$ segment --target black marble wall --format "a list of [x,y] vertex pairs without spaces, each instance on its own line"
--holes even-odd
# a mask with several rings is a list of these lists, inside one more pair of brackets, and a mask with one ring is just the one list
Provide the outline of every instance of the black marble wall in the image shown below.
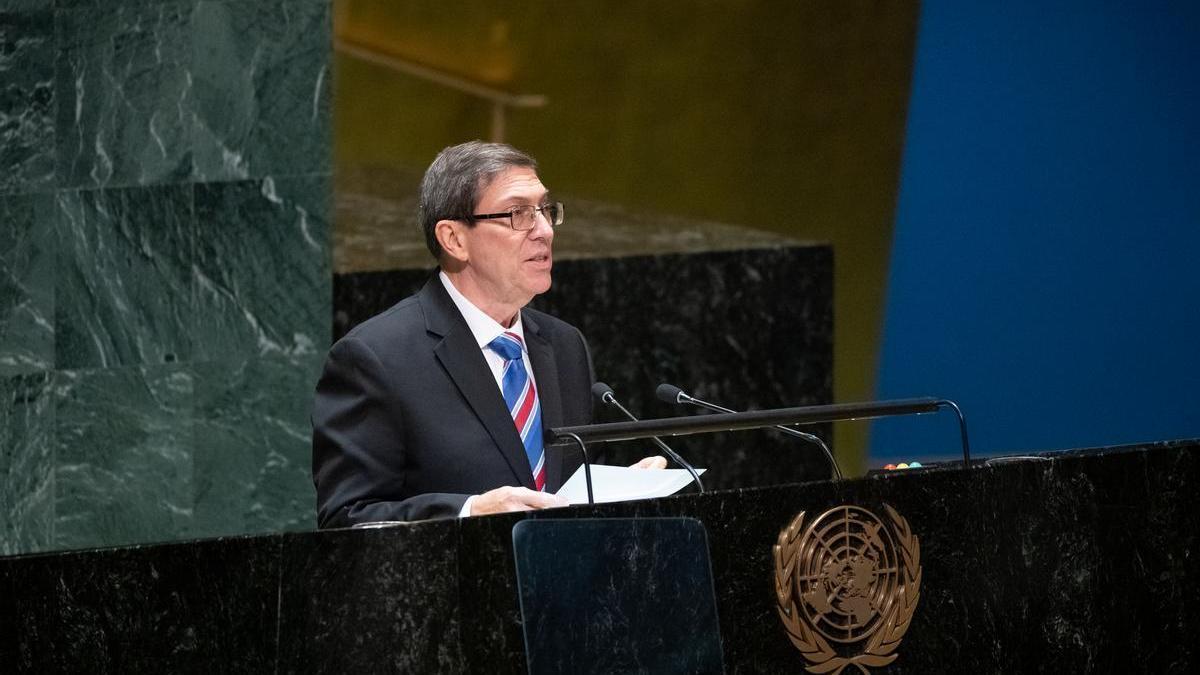
[[[859,479],[736,490],[634,503],[412,524],[386,529],[313,532],[0,559],[0,667],[7,672],[524,672],[525,657],[513,555],[512,527],[524,518],[691,516],[706,527],[727,672],[804,672],[804,663],[777,620],[771,547],[782,530],[800,510],[813,515],[847,503],[879,511],[888,503],[906,518],[920,542],[922,567],[921,598],[896,662],[882,672],[1191,672],[1197,665],[1200,506],[1194,486],[1200,478],[1200,441],[1184,441],[1055,455],[1048,461],[891,473]],[[687,621],[688,606],[671,619]]]
[[329,85],[330,9],[328,0],[54,0],[0,0],[0,417],[0,554],[310,526],[312,497],[308,474],[308,400],[329,335]]
[[[795,246],[695,253],[567,260],[555,263],[553,287],[532,304],[579,327],[589,341],[598,379],[609,384],[628,408],[646,418],[694,414],[690,411],[655,400],[653,391],[660,382],[673,382],[698,397],[742,410],[829,403],[832,395],[833,253],[828,246]],[[756,432],[689,437],[672,440],[673,447],[697,466],[710,468],[704,484],[715,488],[773,484],[828,477],[829,468],[818,448],[772,432]],[[430,275],[428,270],[408,269],[335,275],[334,283],[334,337],[339,337],[357,323],[385,309],[420,287]],[[657,451],[647,444],[617,444],[608,450],[607,461],[630,462]],[[598,421],[617,421],[611,410],[598,410]],[[818,426],[813,429],[828,440],[828,427]]]

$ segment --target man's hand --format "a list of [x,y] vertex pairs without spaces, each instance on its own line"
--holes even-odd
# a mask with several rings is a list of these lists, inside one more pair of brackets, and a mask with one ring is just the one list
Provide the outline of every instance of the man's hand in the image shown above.
[[665,469],[667,465],[667,462],[665,458],[661,456],[652,456],[644,458],[635,464],[630,466],[630,468],[641,469]]
[[569,502],[564,498],[556,495],[530,490],[524,487],[505,486],[475,496],[471,503],[471,516],[517,511],[523,511],[568,506]]

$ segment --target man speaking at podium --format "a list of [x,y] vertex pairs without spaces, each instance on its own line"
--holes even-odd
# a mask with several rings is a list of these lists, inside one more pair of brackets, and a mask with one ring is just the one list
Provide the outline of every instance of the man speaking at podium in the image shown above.
[[[551,286],[553,228],[563,222],[563,209],[539,180],[535,159],[509,146],[475,141],[444,149],[428,169],[421,183],[419,217],[428,247],[440,266],[420,291],[356,327],[332,347],[317,388],[313,411],[313,471],[320,528],[344,527],[363,522],[466,516],[566,505],[552,493],[579,466],[579,457],[566,460],[543,451],[543,428],[591,423],[593,370],[585,339],[575,327],[524,305]],[[662,468],[666,460],[652,456],[636,466]]]

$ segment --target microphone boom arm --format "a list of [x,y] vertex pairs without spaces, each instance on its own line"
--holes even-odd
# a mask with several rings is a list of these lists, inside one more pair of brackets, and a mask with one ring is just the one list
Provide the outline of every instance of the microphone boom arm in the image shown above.
[[[698,474],[692,465],[686,461],[656,436],[651,436],[650,440],[670,458],[677,464],[685,469],[690,475],[697,486],[698,492],[703,493],[704,489],[702,483]],[[604,398],[605,402],[614,405],[632,421],[638,421],[638,419],[621,404],[615,398],[611,393],[606,393]]]
[[[839,480],[843,478],[842,472],[827,444],[819,436],[781,425],[774,425],[772,428],[792,436],[797,437],[819,446],[833,470],[834,476]],[[693,397],[679,390],[675,398],[679,402],[688,403],[720,413],[735,413],[736,411]]]
[[[602,402],[616,407],[633,422],[640,421],[617,400],[611,387],[602,382],[595,382],[592,387],[592,394]],[[704,489],[698,474],[692,465],[676,453],[659,438],[651,435],[650,440],[669,457],[688,472],[697,486],[699,492],[703,493]],[[580,445],[582,448],[583,442],[578,437],[570,434]]]
[[[568,434],[577,434],[582,442],[609,442],[625,440],[636,440],[653,436],[675,436],[722,431],[733,431],[785,425],[853,420],[913,414],[934,413],[952,403],[945,399],[916,398],[864,403],[849,403],[730,413],[719,413],[697,416],[552,428],[546,430],[547,435],[552,439],[564,438]],[[969,447],[967,441],[965,420],[959,410],[963,444],[964,467],[970,467]]]

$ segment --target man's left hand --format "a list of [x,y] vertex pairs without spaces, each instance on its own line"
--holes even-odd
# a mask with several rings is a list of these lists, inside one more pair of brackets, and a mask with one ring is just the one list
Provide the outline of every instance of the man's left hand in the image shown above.
[[644,458],[635,464],[630,466],[630,468],[641,469],[665,469],[667,465],[667,462],[665,458],[661,456],[652,456]]

